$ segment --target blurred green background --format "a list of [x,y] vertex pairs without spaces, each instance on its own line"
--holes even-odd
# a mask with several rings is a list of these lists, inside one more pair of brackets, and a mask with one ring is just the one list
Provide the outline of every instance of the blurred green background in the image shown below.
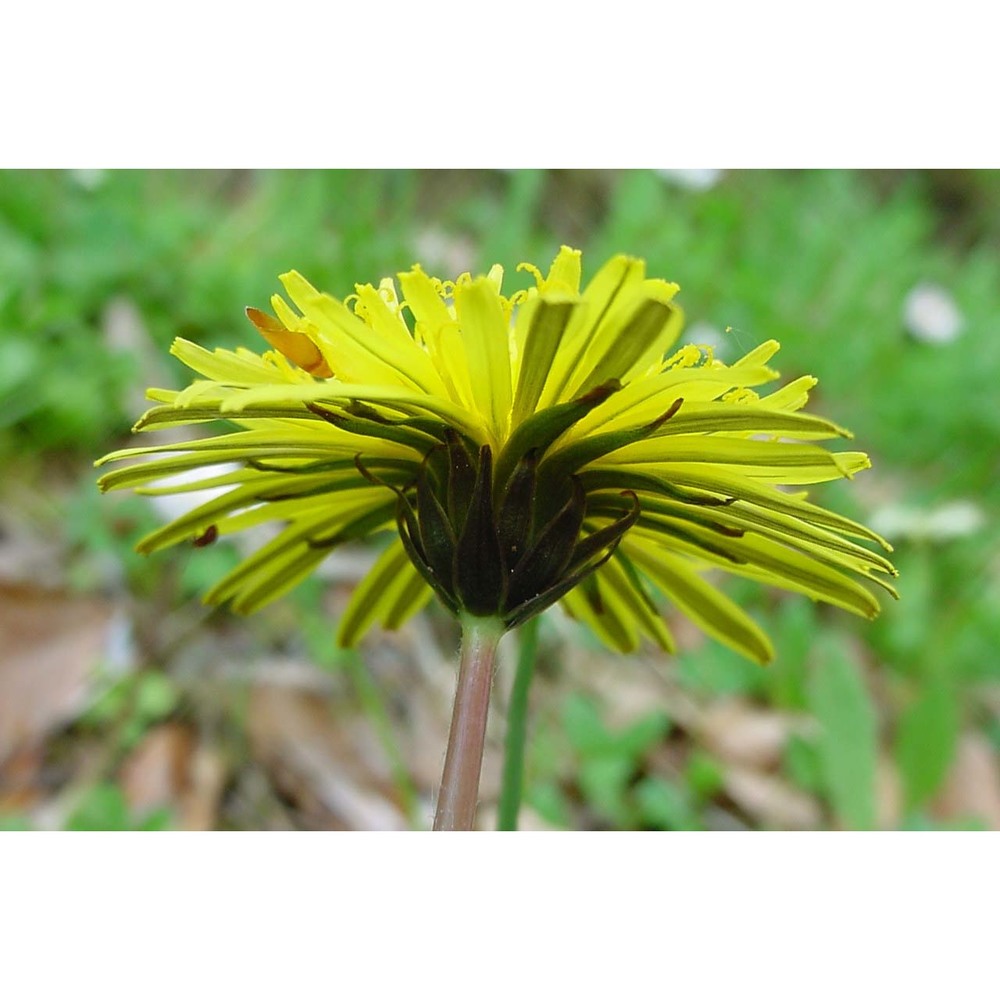
[[[816,489],[822,502],[876,527],[893,540],[902,598],[875,623],[736,581],[727,586],[773,636],[778,661],[764,671],[676,623],[681,654],[613,657],[566,617],[549,613],[542,623],[542,663],[533,696],[524,826],[573,829],[1000,828],[1000,237],[1000,172],[691,171],[0,172],[0,823],[7,828],[426,828],[444,748],[457,637],[435,608],[395,636],[373,635],[356,655],[333,649],[335,618],[368,553],[341,553],[325,573],[252,620],[202,608],[197,598],[238,556],[228,544],[139,558],[130,546],[168,514],[141,497],[97,495],[92,462],[128,442],[146,385],[183,386],[186,375],[166,352],[177,334],[209,346],[264,346],[243,316],[245,305],[265,306],[281,272],[293,267],[337,297],[418,261],[442,277],[503,263],[512,283],[520,260],[546,265],[562,242],[583,249],[585,279],[606,256],[621,251],[646,258],[650,274],[679,282],[689,341],[711,344],[729,362],[772,336],[783,344],[775,363],[786,380],[808,372],[821,379],[810,408],[852,429],[875,467],[851,483]],[[479,822],[490,826],[513,643],[497,686]]]

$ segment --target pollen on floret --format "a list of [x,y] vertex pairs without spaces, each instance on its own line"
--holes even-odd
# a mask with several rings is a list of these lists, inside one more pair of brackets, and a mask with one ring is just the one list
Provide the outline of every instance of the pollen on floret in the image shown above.
[[692,367],[699,364],[703,358],[700,349],[694,345],[685,345],[663,362],[663,369]]

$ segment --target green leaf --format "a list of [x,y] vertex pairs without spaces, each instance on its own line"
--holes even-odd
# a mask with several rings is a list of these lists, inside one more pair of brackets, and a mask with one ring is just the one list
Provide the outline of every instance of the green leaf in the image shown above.
[[72,831],[123,831],[131,829],[127,805],[123,792],[115,785],[104,783],[90,789],[70,815],[66,824],[66,829]]
[[954,757],[959,727],[959,713],[955,693],[950,686],[940,681],[932,681],[915,702],[900,716],[896,736],[895,755],[902,779],[906,809],[910,811],[921,805],[938,789]]
[[588,802],[596,811],[619,827],[630,827],[630,812],[626,799],[626,788],[633,768],[631,763],[627,758],[617,755],[597,757],[583,761],[579,773],[579,784]]
[[795,784],[808,792],[817,793],[822,790],[824,782],[823,766],[816,745],[793,733],[786,745],[783,758],[784,770]]
[[871,829],[875,824],[875,778],[877,747],[875,711],[860,671],[841,644],[831,637],[820,643],[818,662],[808,690],[810,706],[821,727],[818,748],[825,787],[834,813],[841,822],[852,828]]
[[712,756],[700,750],[694,750],[688,760],[685,768],[684,775],[686,784],[692,793],[700,799],[707,799],[713,797],[724,787],[724,773],[722,765]]
[[177,689],[167,676],[157,671],[144,671],[137,680],[135,714],[145,721],[150,723],[158,721],[170,714],[178,704],[179,696]]
[[173,822],[173,815],[171,810],[166,807],[162,807],[151,812],[135,825],[136,830],[141,831],[163,831],[171,829]]
[[931,643],[937,618],[936,609],[942,595],[936,591],[930,550],[919,548],[915,551],[904,552],[898,561],[901,577],[905,582],[905,602],[898,606],[889,608],[882,627],[886,638],[887,649],[892,661],[901,665],[907,673],[919,674],[923,665],[922,653]]
[[775,622],[774,627],[776,658],[767,674],[769,693],[776,707],[798,711],[807,708],[806,685],[808,654],[812,646],[816,632],[816,607],[813,603],[793,598],[780,603],[774,615]]
[[12,814],[6,815],[0,814],[0,832],[30,832],[34,830],[30,820],[27,817],[16,814]]
[[922,814],[918,813],[906,818],[901,827],[903,831],[929,832],[946,831],[950,832],[961,831],[965,832],[969,831],[986,832],[990,827],[983,821],[974,817],[963,817],[953,820],[936,820]]
[[651,747],[666,737],[670,729],[670,721],[664,713],[654,712],[639,719],[616,735],[616,750],[637,763]]
[[643,820],[648,824],[664,830],[698,830],[702,827],[687,790],[658,777],[646,777],[635,787],[635,795]]
[[550,825],[567,829],[573,826],[573,817],[565,795],[555,781],[534,782],[527,796],[527,800],[533,809]]
[[192,550],[189,557],[181,563],[179,586],[186,595],[201,595],[223,577],[234,570],[240,562],[240,551],[232,544],[225,542]]
[[613,741],[605,727],[596,704],[593,700],[583,695],[572,695],[564,704],[562,714],[562,725],[571,744],[582,755],[606,752],[613,747]]
[[716,696],[724,696],[758,694],[765,690],[768,674],[760,666],[728,648],[710,642],[684,652],[678,657],[677,670],[678,681],[686,690]]
[[632,765],[638,762],[651,746],[666,736],[670,728],[670,720],[661,712],[652,712],[619,730],[611,730],[604,724],[599,707],[591,698],[581,695],[574,695],[566,700],[562,714],[562,722],[569,741],[582,757],[610,756],[622,757]]

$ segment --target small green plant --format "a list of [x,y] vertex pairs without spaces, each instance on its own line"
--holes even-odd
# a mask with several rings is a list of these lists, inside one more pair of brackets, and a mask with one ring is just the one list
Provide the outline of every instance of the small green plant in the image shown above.
[[180,701],[180,693],[174,683],[161,671],[145,670],[111,683],[81,717],[78,723],[83,729],[114,734],[120,752],[135,746],[152,726],[166,719],[177,707]]
[[66,820],[65,829],[71,831],[153,831],[169,829],[172,819],[171,811],[165,808],[157,809],[142,815],[135,815],[130,811],[123,792],[117,785],[110,783],[100,783],[88,789]]

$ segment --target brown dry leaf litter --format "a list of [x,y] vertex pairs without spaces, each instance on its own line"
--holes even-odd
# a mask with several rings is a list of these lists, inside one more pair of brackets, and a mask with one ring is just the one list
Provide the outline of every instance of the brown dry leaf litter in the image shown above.
[[954,763],[934,804],[933,812],[940,819],[958,822],[977,820],[994,830],[1000,830],[1000,765],[996,752],[986,738],[976,733],[966,733],[960,739]]
[[171,810],[176,828],[190,830],[209,830],[217,827],[220,801],[226,778],[225,765],[219,753],[207,744],[200,742],[191,728],[175,723],[165,723],[150,730],[124,763],[120,773],[120,784],[133,815],[142,815],[164,807]]
[[88,702],[95,672],[107,648],[113,616],[113,606],[104,600],[71,596],[59,591],[47,591],[27,585],[0,582],[0,763],[15,752],[37,746],[53,730],[76,718]]

